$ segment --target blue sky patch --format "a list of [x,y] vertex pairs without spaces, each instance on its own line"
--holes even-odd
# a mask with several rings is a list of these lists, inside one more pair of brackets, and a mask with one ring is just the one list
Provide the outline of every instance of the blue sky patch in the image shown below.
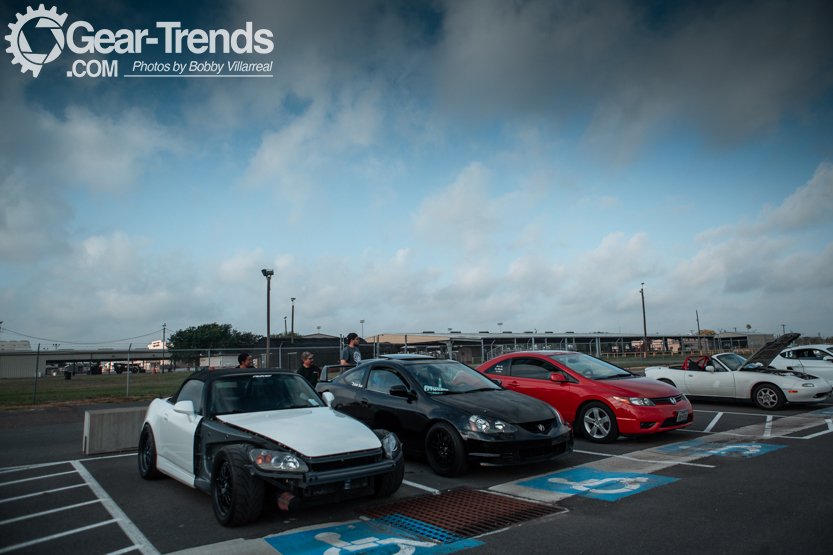
[[646,474],[612,472],[586,467],[581,467],[517,483],[520,485],[529,488],[567,493],[609,501],[613,501],[654,487],[675,481],[678,479]]
[[756,443],[730,443],[714,442],[703,440],[695,440],[687,442],[660,447],[656,448],[663,452],[681,453],[685,452],[690,453],[706,454],[731,457],[746,458],[756,456],[785,447],[784,445],[771,445]]
[[[271,537],[264,540],[283,555],[392,555],[402,552],[416,554],[446,554],[481,545],[478,540],[464,539],[450,543],[439,543],[405,533],[373,521],[359,522]],[[437,529],[421,522],[422,527]],[[451,538],[452,533],[444,532]]]

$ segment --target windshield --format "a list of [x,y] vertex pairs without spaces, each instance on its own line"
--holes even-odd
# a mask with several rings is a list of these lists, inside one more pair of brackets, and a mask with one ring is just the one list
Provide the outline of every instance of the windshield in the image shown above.
[[432,395],[460,393],[483,390],[497,390],[501,388],[489,379],[465,365],[454,361],[438,361],[429,363],[408,364],[407,368],[420,387],[427,393]]
[[232,376],[215,380],[211,383],[209,400],[212,414],[224,414],[257,412],[295,408],[306,408],[324,406],[305,379],[299,376],[290,374],[265,374],[250,376]]
[[569,369],[577,374],[589,379],[596,380],[627,378],[633,377],[633,374],[610,364],[590,356],[578,353],[572,353],[568,354],[562,354],[550,355],[550,358]]
[[735,371],[742,367],[746,363],[746,359],[734,353],[726,354],[714,357],[720,362],[730,369],[730,370]]

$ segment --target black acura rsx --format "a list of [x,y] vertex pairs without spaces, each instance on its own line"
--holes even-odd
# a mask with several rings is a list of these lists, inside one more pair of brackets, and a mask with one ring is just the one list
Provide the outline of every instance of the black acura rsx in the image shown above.
[[394,432],[402,441],[405,453],[424,455],[435,472],[443,476],[455,476],[465,472],[469,463],[483,463],[503,465],[548,461],[573,451],[573,431],[557,411],[547,403],[506,389],[465,365],[455,361],[415,355],[389,355],[364,362],[329,381],[334,369],[325,367],[316,389],[320,393],[330,392],[334,399],[324,396],[333,408],[357,419],[374,429],[379,428]]

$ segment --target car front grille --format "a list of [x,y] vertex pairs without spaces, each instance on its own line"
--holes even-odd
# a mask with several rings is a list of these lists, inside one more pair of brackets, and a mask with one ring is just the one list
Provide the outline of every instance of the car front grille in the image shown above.
[[536,434],[545,434],[549,433],[552,427],[556,423],[556,419],[550,419],[546,420],[517,424],[522,428],[529,432]]
[[382,461],[382,455],[381,451],[364,452],[357,456],[348,454],[343,456],[339,456],[316,459],[309,461],[310,470],[314,472],[321,472],[344,469],[374,464]]
[[649,399],[656,405],[673,404],[677,404],[681,402],[684,398],[682,394],[673,397],[669,397],[653,398]]
[[564,441],[555,445],[550,445],[526,449],[518,449],[518,456],[519,460],[523,461],[546,457],[563,453],[566,451],[568,442]]

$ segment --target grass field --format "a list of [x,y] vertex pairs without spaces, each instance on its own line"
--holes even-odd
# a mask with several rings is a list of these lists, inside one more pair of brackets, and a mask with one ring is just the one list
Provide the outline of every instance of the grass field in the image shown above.
[[[57,377],[41,377],[37,381],[36,405],[43,405],[69,403],[73,404],[135,401],[169,396],[176,392],[182,382],[190,373],[167,373],[165,374],[131,374],[129,380],[129,397],[127,397],[127,374],[105,375],[96,376],[82,375],[73,376],[71,380],[65,380],[63,376]],[[0,379],[0,407],[14,407],[33,406],[34,379]]]

